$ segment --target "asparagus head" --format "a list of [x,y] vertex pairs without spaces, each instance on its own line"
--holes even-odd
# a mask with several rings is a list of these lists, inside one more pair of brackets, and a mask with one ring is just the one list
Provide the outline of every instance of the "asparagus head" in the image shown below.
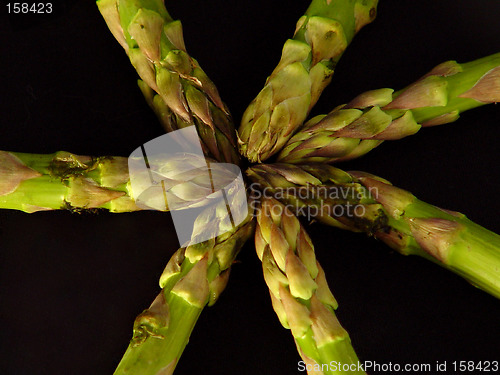
[[335,66],[356,32],[375,18],[378,0],[363,1],[359,0],[313,0],[306,12],[298,21],[293,39],[289,39],[284,45],[280,62],[268,78],[264,87],[245,111],[239,130],[240,152],[252,162],[263,161],[278,152],[303,122],[325,88],[330,82]]

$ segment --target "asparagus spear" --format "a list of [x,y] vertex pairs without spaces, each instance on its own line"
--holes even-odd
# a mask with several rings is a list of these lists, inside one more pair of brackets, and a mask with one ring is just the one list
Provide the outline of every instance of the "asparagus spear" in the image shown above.
[[467,63],[459,64],[454,61],[448,61],[437,66],[417,81],[404,89],[394,93],[392,89],[379,89],[366,92],[358,96],[347,104],[337,107],[327,115],[316,116],[305,124],[303,128],[289,140],[278,156],[278,161],[290,163],[331,162],[348,160],[362,156],[385,141],[399,139],[416,133],[420,128],[448,123],[457,120],[461,112],[487,104],[500,101],[500,52],[493,55]]
[[171,258],[160,278],[160,286],[162,290],[150,307],[138,315],[134,323],[133,336],[128,348],[114,373],[116,375],[134,374],[141,375],[172,375],[197,320],[205,306],[214,304],[224,289],[228,281],[231,266],[243,245],[252,234],[254,229],[254,222],[250,214],[246,221],[239,226],[216,238],[179,249]]
[[291,331],[300,355],[310,369],[309,374],[329,374],[338,373],[331,367],[331,363],[339,363],[351,369],[350,373],[364,373],[358,366],[359,362],[347,332],[340,324],[334,312],[338,305],[329,288],[323,270],[316,259],[312,242],[307,233],[293,213],[282,204],[273,198],[263,197],[257,211],[257,224],[255,236],[256,250],[262,264],[265,280],[269,288],[273,307],[282,325]]
[[236,134],[230,113],[222,101],[215,86],[198,64],[186,51],[181,23],[173,20],[167,11],[162,0],[98,0],[97,5],[111,32],[126,52],[142,80],[139,85],[149,103],[154,109],[167,131],[175,130],[189,126],[196,125],[205,153],[217,160],[239,164],[239,156],[236,150]]
[[321,0],[312,0],[309,7],[297,23],[293,39],[289,39],[284,45],[280,62],[268,78],[264,87],[244,113],[239,130],[240,146],[241,153],[253,162],[264,160],[278,152],[303,122],[311,109],[317,101],[321,93],[330,81],[336,64],[356,33],[364,26],[375,18],[378,0],[335,0],[331,1]]
[[19,153],[0,151],[0,208],[15,209],[30,213],[45,210],[69,209],[73,211],[92,210],[102,208],[114,212],[128,212],[142,209],[135,204],[128,186],[128,167],[126,158],[118,157],[93,157],[76,155],[66,152],[58,152],[46,155]]
[[[105,209],[111,212],[128,212],[146,209],[169,211],[169,204],[176,210],[194,207],[201,207],[211,203],[212,193],[233,181],[236,176],[222,164],[216,163],[210,159],[192,154],[182,154],[169,157],[149,160],[150,168],[143,171],[134,170],[136,185],[144,185],[144,191],[133,191],[129,174],[129,167],[134,160],[122,157],[93,157],[77,155],[62,151],[45,155],[0,151],[0,208],[20,210],[29,213],[45,210],[67,209],[78,212],[88,210]],[[151,177],[162,181],[161,185],[151,185]]]
[[298,166],[290,164],[279,164],[265,165],[261,164],[250,168],[246,174],[266,193],[279,198],[298,214],[303,214],[327,224],[355,231],[363,231],[378,238],[403,255],[418,255],[430,260],[460,275],[471,283],[500,299],[500,236],[472,222],[460,213],[444,210],[423,202],[407,191],[394,187],[386,180],[360,172],[346,172],[328,165],[320,164],[309,164]]

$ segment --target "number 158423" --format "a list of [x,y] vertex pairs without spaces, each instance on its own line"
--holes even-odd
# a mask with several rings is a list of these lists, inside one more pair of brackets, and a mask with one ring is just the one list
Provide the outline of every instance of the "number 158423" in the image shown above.
[[52,3],[7,3],[7,10],[9,14],[47,14],[52,13],[53,9]]

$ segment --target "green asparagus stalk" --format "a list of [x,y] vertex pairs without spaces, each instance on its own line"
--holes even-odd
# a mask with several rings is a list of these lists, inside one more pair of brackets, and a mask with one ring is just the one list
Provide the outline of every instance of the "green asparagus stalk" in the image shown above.
[[305,14],[298,21],[293,39],[289,39],[284,45],[280,62],[267,80],[265,86],[245,111],[239,130],[240,152],[252,162],[262,161],[279,151],[304,121],[325,87],[330,82],[336,64],[355,34],[364,26],[375,18],[378,0],[313,0]]
[[240,226],[216,238],[180,249],[173,255],[160,278],[160,286],[162,290],[150,307],[139,315],[134,322],[133,337],[114,374],[119,375],[172,375],[197,320],[205,306],[214,304],[224,289],[228,281],[231,266],[237,254],[254,230],[254,222],[250,216]]
[[326,164],[309,164],[300,166],[288,164],[256,165],[246,172],[261,190],[261,194],[268,194],[281,200],[295,213],[302,214],[327,224],[355,231],[363,230],[388,244],[392,248],[404,255],[419,255],[440,265],[460,275],[471,283],[500,299],[500,236],[472,222],[460,213],[444,210],[423,202],[407,191],[394,187],[386,180],[361,172],[345,172]]
[[[88,210],[104,209],[114,212],[127,212],[145,209],[165,211],[169,211],[169,204],[174,210],[205,206],[211,203],[214,191],[231,183],[237,177],[222,164],[201,156],[186,154],[148,160],[151,168],[133,172],[138,184],[144,186],[144,190],[140,192],[132,190],[129,172],[129,159],[122,157],[93,157],[77,155],[62,151],[47,155],[19,153],[0,151],[0,208],[21,210],[30,213],[43,210],[52,210],[65,209],[78,212]],[[162,181],[161,184],[151,184],[151,178]],[[168,202],[165,196],[168,192]]]
[[332,162],[348,160],[362,156],[386,140],[395,140],[417,133],[421,128],[448,123],[457,120],[461,112],[487,104],[500,101],[500,52],[493,55],[467,63],[459,64],[455,61],[448,61],[437,66],[417,81],[404,89],[394,93],[392,89],[385,88],[366,92],[358,96],[346,105],[339,106],[327,115],[316,116],[305,124],[303,128],[289,140],[278,156],[278,161],[289,163]]
[[97,157],[81,156],[62,151],[47,155],[16,153],[0,151],[0,208],[20,210],[29,213],[46,210],[66,209],[77,212],[85,210],[106,209],[112,212],[127,212],[140,210],[131,195],[128,184],[129,177],[127,159],[120,157]]
[[294,214],[283,205],[273,198],[263,197],[257,212],[257,223],[255,239],[257,253],[262,262],[264,277],[269,289],[273,307],[282,325],[291,331],[300,355],[309,368],[323,370],[318,372],[308,372],[318,374],[330,374],[338,373],[329,365],[334,362],[350,368],[352,373],[365,373],[358,368],[359,361],[351,343],[348,333],[340,324],[334,312],[338,305],[327,284],[324,272],[316,259],[312,242],[307,233]]
[[111,32],[126,52],[132,64],[141,78],[139,85],[149,104],[155,111],[168,132],[189,126],[196,125],[205,154],[219,161],[239,164],[239,156],[237,149],[235,128],[230,113],[222,101],[215,86],[198,64],[186,51],[180,21],[174,21],[168,13],[162,0],[98,0],[97,5]]

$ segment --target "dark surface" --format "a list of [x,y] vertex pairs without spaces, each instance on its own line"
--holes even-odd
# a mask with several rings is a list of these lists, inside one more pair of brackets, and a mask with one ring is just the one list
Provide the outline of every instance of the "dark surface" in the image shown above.
[[[0,375],[49,374],[111,374],[128,344],[134,317],[149,305],[158,291],[157,279],[178,243],[168,214],[153,213],[81,215],[59,212],[29,214],[0,210]],[[112,38],[92,1],[60,4],[54,16],[37,19],[35,25],[13,16],[1,22],[0,97],[1,150],[46,153],[62,150],[83,154],[126,156],[139,145],[163,133],[135,85],[136,75],[118,44]],[[421,259],[399,256],[371,238],[315,224],[308,228],[332,289],[340,304],[337,315],[350,334],[360,358],[381,363],[431,363],[448,360],[449,374],[452,360],[500,360],[500,302],[454,275]],[[465,62],[500,51],[499,1],[381,1],[377,21],[362,31],[340,61],[331,87],[327,90],[312,114],[324,113],[365,90],[383,87],[402,88],[441,62],[452,59]],[[348,169],[358,169],[381,175],[428,202],[465,213],[474,221],[500,233],[497,216],[500,181],[498,175],[500,107],[491,105],[464,114],[457,123],[429,129],[401,141],[388,142],[361,159],[342,166]],[[188,51],[197,58],[215,83],[237,120],[277,62],[283,42],[293,33],[294,24],[307,5],[307,1],[205,1],[186,0],[167,3],[172,16],[182,18]],[[204,310],[175,374],[296,374],[299,358],[290,334],[280,326],[271,306],[260,265],[250,243],[240,255],[228,287],[215,307]]]

